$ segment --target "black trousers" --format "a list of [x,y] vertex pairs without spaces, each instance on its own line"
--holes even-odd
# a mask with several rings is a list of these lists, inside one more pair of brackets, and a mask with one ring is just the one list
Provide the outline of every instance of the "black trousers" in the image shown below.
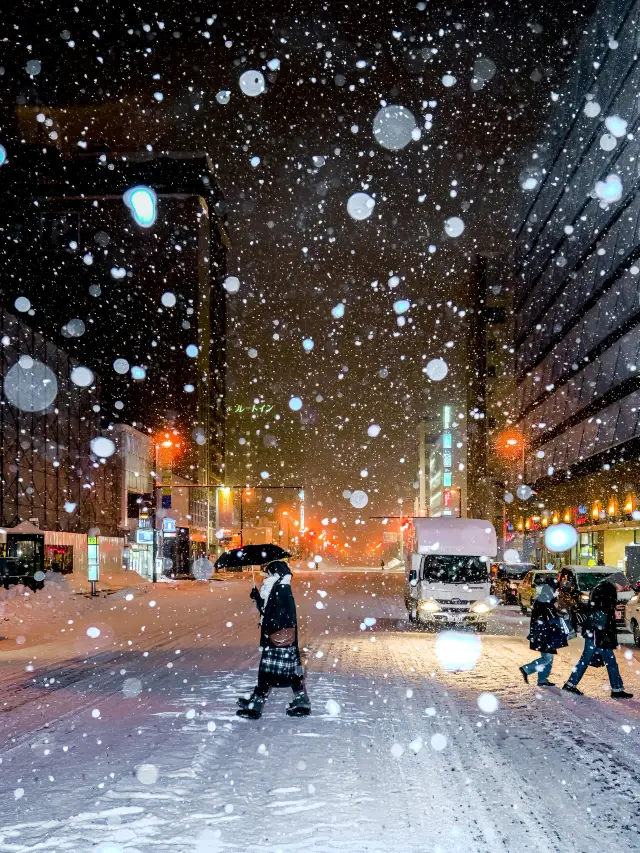
[[[255,694],[260,697],[266,698],[273,686],[279,686],[274,684],[271,680],[268,673],[260,672],[259,670],[257,685],[255,689]],[[304,691],[304,677],[296,675],[292,677],[290,685],[295,695]]]

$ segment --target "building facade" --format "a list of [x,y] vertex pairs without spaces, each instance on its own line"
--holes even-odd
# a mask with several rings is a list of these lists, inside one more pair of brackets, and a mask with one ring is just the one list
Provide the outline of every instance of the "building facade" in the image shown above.
[[560,94],[544,134],[521,178],[524,205],[514,230],[515,250],[503,278],[513,284],[516,315],[514,341],[517,390],[511,405],[511,419],[526,443],[523,477],[534,493],[527,501],[515,499],[508,513],[513,529],[540,539],[540,531],[557,520],[570,520],[580,531],[578,546],[562,560],[624,566],[625,546],[638,539],[640,524],[636,506],[640,489],[640,175],[638,20],[639,3],[607,0],[601,4],[585,34],[574,68]]
[[118,535],[117,489],[114,465],[111,459],[101,459],[91,450],[92,439],[108,433],[102,429],[100,417],[100,376],[94,373],[90,385],[82,387],[72,382],[71,375],[80,363],[5,309],[0,308],[0,350],[2,385],[0,404],[0,524],[10,528],[27,521],[44,530],[86,534],[89,529],[98,528],[102,536]]
[[[37,122],[33,121],[28,143],[10,154],[3,170],[3,259],[10,272],[0,284],[0,303],[11,309],[17,300],[27,300],[33,309],[24,321],[102,377],[102,408],[111,423],[129,423],[155,432],[178,429],[185,451],[175,463],[178,473],[206,484],[222,483],[225,446],[225,260],[228,243],[223,204],[209,156],[200,152],[159,156],[143,153],[114,154],[107,149],[78,154],[62,145],[66,133],[58,133],[59,147],[36,145]],[[139,227],[122,197],[128,189],[139,185],[149,186],[156,195],[157,216],[151,227]]]

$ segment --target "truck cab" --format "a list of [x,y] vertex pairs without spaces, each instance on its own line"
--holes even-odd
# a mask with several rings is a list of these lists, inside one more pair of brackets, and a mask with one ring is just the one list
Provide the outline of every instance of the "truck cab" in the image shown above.
[[497,552],[496,532],[490,522],[477,519],[444,518],[414,518],[415,536],[415,550],[410,555],[406,565],[404,594],[409,620],[432,628],[474,626],[479,633],[486,630],[488,616],[496,603],[491,597],[490,565]]

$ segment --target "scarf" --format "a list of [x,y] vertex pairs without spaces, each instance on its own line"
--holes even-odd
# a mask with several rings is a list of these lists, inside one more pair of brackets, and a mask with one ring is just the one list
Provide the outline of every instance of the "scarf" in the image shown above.
[[277,574],[273,575],[268,575],[265,579],[260,590],[260,596],[264,602],[263,607],[263,614],[260,619],[260,624],[262,624],[264,614],[269,596],[275,584],[279,582],[283,585],[290,585],[291,579],[291,575],[287,575],[283,577]]

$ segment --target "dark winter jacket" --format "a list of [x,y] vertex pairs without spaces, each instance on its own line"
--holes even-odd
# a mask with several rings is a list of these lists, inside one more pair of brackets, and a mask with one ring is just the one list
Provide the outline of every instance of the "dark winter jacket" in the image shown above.
[[554,590],[546,584],[541,587],[539,594],[533,603],[529,637],[531,649],[545,653],[556,654],[557,649],[568,645],[567,636],[560,626],[559,617],[554,598]]
[[262,619],[260,643],[261,647],[272,645],[268,640],[269,636],[283,629],[292,627],[296,629],[296,645],[297,643],[297,619],[295,602],[291,588],[289,584],[284,584],[279,581],[274,584],[265,605],[260,597],[254,598]]
[[[588,615],[584,626],[583,633],[586,637],[592,637],[597,648],[614,650],[618,645],[617,636],[616,616],[617,592],[616,586],[608,580],[602,580],[591,592],[588,608]],[[604,628],[595,627],[598,621],[597,613],[604,613],[606,618]]]

